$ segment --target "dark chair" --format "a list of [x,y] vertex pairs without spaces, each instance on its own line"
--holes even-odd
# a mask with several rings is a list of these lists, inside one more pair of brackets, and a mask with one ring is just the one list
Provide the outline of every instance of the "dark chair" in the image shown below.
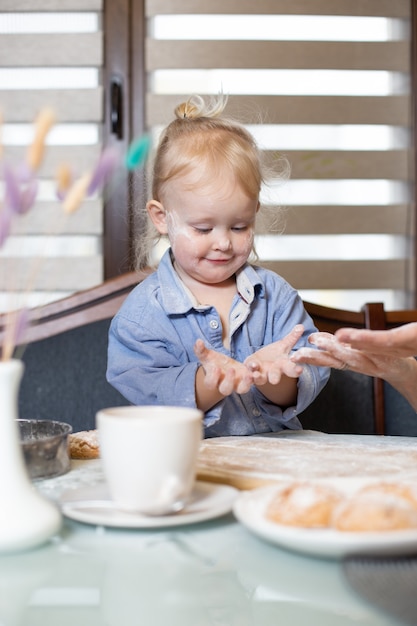
[[[19,416],[23,419],[54,419],[70,423],[75,431],[95,428],[95,414],[100,408],[128,404],[127,400],[108,384],[106,378],[108,331],[110,321],[131,289],[146,276],[147,272],[139,273],[132,272],[110,280],[98,286],[44,306],[32,309],[30,313],[31,322],[17,348],[16,355],[25,363],[25,371],[19,392]],[[4,323],[5,315],[0,317],[0,330]]]
[[[385,434],[385,409],[383,399],[383,381],[361,374],[347,370],[343,371],[332,369],[328,383],[315,400],[299,417],[304,428],[331,433],[368,434]],[[384,314],[383,304],[377,303],[367,303],[361,311],[351,311],[329,307],[308,302],[304,302],[305,308],[312,318],[316,326],[320,331],[333,333],[339,328],[348,326],[358,328],[380,328],[383,322]]]

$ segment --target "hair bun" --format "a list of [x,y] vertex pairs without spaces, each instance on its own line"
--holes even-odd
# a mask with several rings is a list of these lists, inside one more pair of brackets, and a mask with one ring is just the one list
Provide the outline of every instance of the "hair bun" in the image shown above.
[[221,94],[216,97],[211,98],[209,102],[206,102],[200,95],[192,95],[187,101],[182,103],[175,108],[175,114],[178,119],[195,119],[201,117],[215,117],[221,114],[225,108],[227,101],[227,97]]
[[177,106],[175,110],[175,114],[177,118],[192,119],[199,116],[199,109],[190,99],[186,102],[184,102]]

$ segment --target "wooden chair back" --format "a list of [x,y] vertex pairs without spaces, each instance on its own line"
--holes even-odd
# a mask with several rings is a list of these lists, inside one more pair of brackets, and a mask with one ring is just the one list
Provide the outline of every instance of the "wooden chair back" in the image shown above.
[[[405,436],[417,436],[417,417],[415,411],[404,397],[387,383],[379,380],[378,395],[378,401],[384,404],[384,431],[386,435]],[[382,310],[377,328],[383,330],[388,330],[405,324],[417,322],[417,309],[405,309],[401,310],[385,311],[381,304]]]
[[[329,415],[325,426],[335,432],[352,432],[368,434],[385,434],[385,419],[384,384],[382,380],[368,377],[352,372],[340,372],[333,370],[328,384],[320,395],[319,400],[311,405],[303,417],[305,424],[315,424],[311,420],[317,410],[321,410],[323,414]],[[312,318],[318,330],[334,334],[339,328],[346,327],[376,329],[384,328],[385,318],[384,307],[382,303],[368,303],[359,311],[353,311],[325,306],[305,301],[304,306]],[[332,410],[337,411],[339,415],[328,413]]]
[[[151,270],[139,272],[129,272],[108,280],[89,289],[77,292],[67,297],[42,306],[29,309],[29,323],[25,331],[19,339],[19,345],[24,345],[54,336],[63,332],[98,321],[112,318],[130,291],[149,274]],[[8,314],[0,314],[0,344],[4,336],[4,327]]]
[[385,311],[385,321],[384,328],[389,329],[400,326],[405,324],[417,322],[417,309],[405,309],[403,310]]
[[366,324],[365,312],[363,310],[359,311],[353,311],[330,307],[309,302],[310,301],[304,301],[304,305],[306,310],[312,318],[319,331],[332,333],[333,334],[340,328],[344,327],[365,328]]

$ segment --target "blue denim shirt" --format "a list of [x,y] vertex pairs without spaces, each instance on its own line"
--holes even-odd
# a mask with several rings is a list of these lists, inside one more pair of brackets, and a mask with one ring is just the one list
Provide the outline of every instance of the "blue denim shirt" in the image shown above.
[[[201,338],[208,347],[242,362],[261,347],[283,338],[298,323],[304,324],[305,331],[295,348],[307,345],[307,337],[316,330],[296,290],[275,272],[247,264],[237,274],[237,292],[230,313],[230,349],[225,348],[222,341],[222,327],[219,315],[214,307],[197,305],[173,268],[169,249],[161,259],[158,269],[131,292],[112,321],[109,336],[107,380],[134,405],[174,405],[196,407],[195,378],[199,363],[193,350],[196,339]],[[205,436],[247,435],[301,428],[297,415],[310,404],[327,382],[330,372],[328,368],[305,365],[298,382],[297,405],[283,409],[272,403],[254,386],[245,394],[232,393],[206,412],[204,420]]]

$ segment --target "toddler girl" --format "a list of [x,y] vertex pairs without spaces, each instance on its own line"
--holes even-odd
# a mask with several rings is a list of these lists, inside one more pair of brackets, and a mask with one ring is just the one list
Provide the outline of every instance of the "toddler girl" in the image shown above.
[[253,138],[243,126],[222,116],[225,100],[222,96],[208,104],[196,95],[176,108],[176,118],[163,132],[154,160],[152,197],[146,205],[150,220],[158,236],[167,236],[170,245],[155,271],[132,291],[113,320],[110,328],[107,379],[133,404],[198,406],[204,413],[205,436],[244,435],[302,428],[296,415],[308,406],[324,386],[329,376],[328,368],[293,363],[289,357],[295,349],[307,345],[307,337],[316,330],[297,292],[278,274],[247,262],[253,250],[256,217],[259,210],[259,194],[264,179],[260,153]]

